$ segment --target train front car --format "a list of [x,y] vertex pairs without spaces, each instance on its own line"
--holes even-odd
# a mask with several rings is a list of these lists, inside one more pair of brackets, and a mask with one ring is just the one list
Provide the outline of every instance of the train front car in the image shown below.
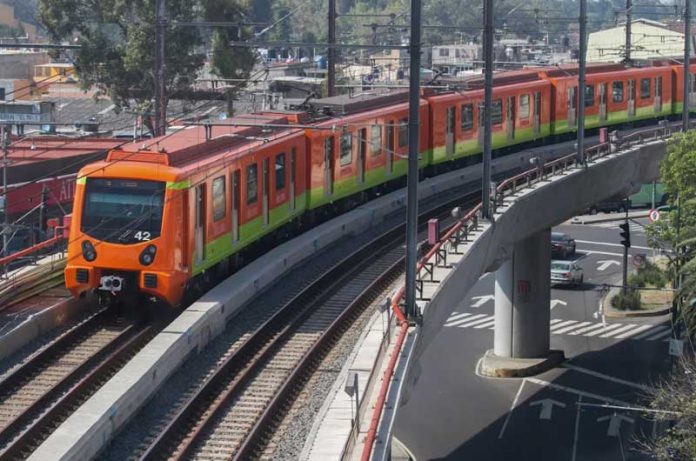
[[[149,160],[156,159],[157,153],[133,153],[112,151],[106,161],[86,166],[78,175],[65,274],[66,286],[75,297],[94,290],[102,303],[130,302],[138,295],[145,295],[175,306],[180,302],[189,274],[184,258],[183,192],[185,181],[178,183],[175,169]],[[129,156],[137,155],[141,161],[133,161]]]

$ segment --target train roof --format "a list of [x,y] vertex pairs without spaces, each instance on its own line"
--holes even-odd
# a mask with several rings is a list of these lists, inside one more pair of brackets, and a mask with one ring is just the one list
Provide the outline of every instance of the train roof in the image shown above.
[[298,122],[299,114],[294,112],[282,113],[275,113],[261,113],[240,115],[217,123],[189,125],[171,134],[143,141],[127,144],[108,153],[107,162],[126,161],[133,161],[159,164],[181,168],[186,168],[221,154],[228,154],[251,147],[259,143],[268,142],[298,130],[288,122]]
[[307,104],[312,111],[318,115],[333,116],[344,116],[376,109],[405,102],[408,100],[408,90],[396,89],[384,89],[379,91],[370,91],[352,95],[348,94],[311,100]]

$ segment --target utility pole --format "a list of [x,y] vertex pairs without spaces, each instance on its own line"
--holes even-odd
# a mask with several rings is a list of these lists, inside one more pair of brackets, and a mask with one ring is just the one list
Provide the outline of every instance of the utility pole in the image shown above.
[[631,28],[632,0],[626,0],[626,25],[625,29],[626,33],[625,40],[625,55],[624,60],[625,64],[630,65],[631,61]]
[[[2,177],[3,183],[3,215],[2,238],[3,247],[2,256],[6,256],[9,254],[8,247],[9,241],[8,237],[9,227],[9,222],[8,209],[9,205],[8,200],[8,186],[9,152],[9,136],[4,125],[0,127],[0,143],[2,144],[3,158],[3,173]],[[6,279],[8,270],[7,265],[3,265],[3,273]]]
[[623,246],[622,282],[622,290],[623,294],[626,294],[628,290],[628,284],[627,280],[628,274],[628,250],[631,246],[630,235],[630,227],[628,219],[629,201],[627,196],[625,199],[625,214],[624,223],[618,226],[621,230],[620,235],[622,238],[621,243]]
[[328,96],[335,96],[335,69],[337,49],[334,45],[336,44],[336,0],[329,0],[328,19],[328,42],[329,46],[327,54],[327,90]]
[[577,137],[577,148],[576,157],[578,166],[585,164],[584,147],[585,103],[586,45],[586,21],[587,0],[580,0],[579,25],[579,60],[578,83],[578,96]]
[[411,31],[409,48],[410,52],[409,112],[408,143],[407,202],[406,271],[406,312],[408,317],[413,319],[418,317],[416,302],[417,235],[418,231],[418,191],[419,169],[419,137],[420,123],[419,119],[420,103],[421,34],[421,0],[411,0]]
[[156,26],[155,51],[155,136],[160,136],[165,134],[166,130],[166,107],[165,52],[166,0],[157,0],[156,5]]
[[683,67],[684,77],[683,100],[683,112],[682,116],[683,120],[683,130],[686,131],[689,129],[689,97],[691,82],[689,69],[690,59],[691,32],[690,15],[690,0],[685,0],[684,21],[684,35],[685,39],[684,50],[684,60]]
[[492,216],[490,203],[491,187],[491,172],[492,138],[491,113],[492,103],[493,79],[493,24],[494,4],[493,0],[484,0],[484,19],[483,42],[484,64],[484,125],[482,175],[482,216],[489,220]]

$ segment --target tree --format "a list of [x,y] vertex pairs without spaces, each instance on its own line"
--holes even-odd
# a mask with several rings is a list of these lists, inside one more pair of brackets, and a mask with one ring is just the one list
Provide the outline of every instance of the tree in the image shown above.
[[676,133],[670,140],[667,147],[667,154],[661,165],[661,179],[669,198],[668,202],[673,210],[648,228],[648,237],[652,247],[669,247],[675,251],[670,257],[671,276],[678,291],[675,298],[676,304],[680,309],[677,313],[684,322],[690,337],[696,337],[696,309],[692,308],[690,300],[696,297],[696,131],[692,130],[683,133]]
[[[39,0],[39,15],[42,23],[54,39],[75,41],[83,47],[75,53],[75,66],[83,88],[96,88],[99,94],[108,95],[119,108],[135,106],[144,109],[149,108],[154,94],[155,11],[156,0],[133,1],[129,0]],[[200,28],[177,25],[181,22],[188,23],[201,19],[201,12],[210,20],[220,20],[229,16],[228,12],[241,8],[232,0],[166,0],[168,22],[165,32],[166,95],[168,99],[190,89],[205,61],[204,36],[212,41],[214,71],[227,78],[247,75],[254,61],[236,59],[229,49],[227,28],[210,33],[202,32]],[[223,12],[223,16],[213,14]]]

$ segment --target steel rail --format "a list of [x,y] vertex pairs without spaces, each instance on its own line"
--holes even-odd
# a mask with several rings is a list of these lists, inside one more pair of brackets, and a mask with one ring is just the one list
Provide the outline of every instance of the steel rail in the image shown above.
[[[100,356],[106,355],[98,366],[91,370],[57,400],[53,403],[49,410],[42,414],[27,427],[7,446],[0,453],[0,461],[8,461],[25,457],[28,452],[32,451],[44,440],[51,428],[64,420],[71,411],[90,396],[130,358],[138,350],[153,337],[155,328],[151,325],[145,325],[139,328],[134,325],[126,330],[99,352]],[[90,367],[86,362],[81,366],[82,370],[73,372],[72,376],[81,374]],[[90,361],[94,362],[101,359],[93,356]]]

